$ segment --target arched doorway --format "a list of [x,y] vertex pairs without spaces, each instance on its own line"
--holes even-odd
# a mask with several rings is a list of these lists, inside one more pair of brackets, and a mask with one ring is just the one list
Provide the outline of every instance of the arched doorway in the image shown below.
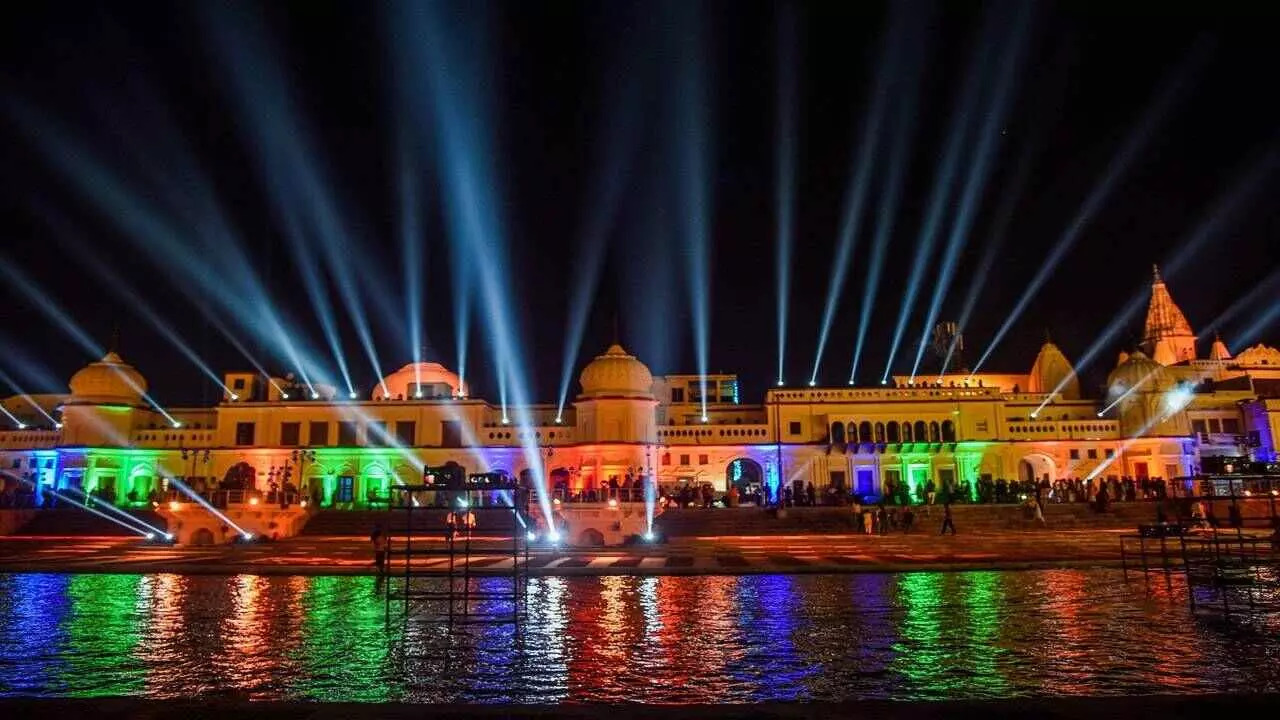
[[1047,455],[1040,453],[1033,453],[1022,458],[1019,462],[1019,480],[1026,482],[1038,482],[1045,479],[1052,481],[1055,477],[1055,466],[1052,459]]
[[556,467],[549,472],[549,483],[552,489],[553,496],[563,500],[567,500],[573,489],[571,486],[571,473],[568,468],[562,467]]
[[256,488],[256,469],[246,462],[239,462],[229,467],[219,487],[224,490],[252,490]]
[[764,471],[760,464],[752,459],[743,457],[734,459],[728,463],[726,470],[726,487],[736,487],[738,490],[740,502],[755,502],[762,505],[764,498]]

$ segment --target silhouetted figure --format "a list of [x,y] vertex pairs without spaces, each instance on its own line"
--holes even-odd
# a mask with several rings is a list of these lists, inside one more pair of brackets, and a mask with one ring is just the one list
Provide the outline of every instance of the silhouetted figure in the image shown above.
[[944,502],[943,506],[944,514],[940,534],[945,535],[949,529],[952,535],[956,535],[956,531],[953,519],[951,504],[950,502]]

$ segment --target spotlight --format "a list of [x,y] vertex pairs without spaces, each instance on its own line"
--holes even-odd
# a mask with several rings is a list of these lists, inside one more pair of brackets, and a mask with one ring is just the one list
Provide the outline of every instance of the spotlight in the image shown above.
[[655,534],[651,531],[646,531],[643,536],[644,541],[649,542],[653,542],[655,539]]
[[145,534],[145,539],[150,540],[154,540],[155,538],[155,533],[153,532],[149,532]]
[[610,498],[607,503],[609,508],[617,508],[618,504],[617,500],[613,498]]
[[855,380],[851,378],[851,379],[848,380],[848,385],[852,386],[855,385]]
[[779,380],[778,378],[776,385],[779,387],[784,387],[785,385],[784,380],[780,378]]
[[416,391],[414,397],[418,399],[420,399],[424,396],[421,390],[417,390],[419,391]]
[[169,510],[175,512],[179,511],[180,507],[180,502],[173,500],[168,503]]
[[1096,416],[1100,418],[1103,417],[1104,413],[1102,412],[1098,412],[1097,411]]
[[529,531],[526,537],[529,542],[537,542],[537,534],[533,531]]
[[704,413],[701,417],[701,422],[706,423],[710,422],[709,421],[709,416],[705,414]]
[[255,496],[249,498],[249,504],[255,506],[259,504],[259,499]]
[[882,385],[886,385],[888,384],[888,380],[886,379],[882,379],[880,383]]
[[510,425],[510,421],[509,417],[503,417],[502,420],[502,424],[506,425]]
[[19,430],[26,429],[27,425],[24,423],[19,422],[17,426]]
[[170,541],[174,539],[174,535],[175,534],[166,532],[164,535],[165,539]]
[[562,417],[558,416],[555,419],[555,423],[558,424],[562,424],[563,420],[562,421]]
[[321,398],[318,392],[313,391],[311,394],[311,397],[313,400]]
[[56,422],[58,423],[55,423],[55,428],[58,429],[62,429],[64,424],[60,422]]
[[358,397],[358,393],[352,390],[349,394],[349,398],[353,400],[357,399]]
[[1038,416],[1038,412],[1034,412],[1030,414],[1030,418],[1032,419],[1036,419]]
[[549,542],[554,543],[558,543],[561,538],[560,532],[553,530],[548,533],[547,538]]
[[558,498],[554,498],[553,500],[553,504],[557,506],[561,504],[561,500]]
[[230,400],[234,401],[238,401],[241,397],[239,395],[235,393],[231,393],[229,396]]
[[171,425],[175,428],[180,428],[182,425],[182,423],[176,420],[174,420]]
[[245,532],[242,536],[242,538],[246,541],[252,541],[254,537],[253,533]]
[[809,388],[810,387],[814,387],[817,385],[816,380],[817,379],[811,379],[808,383]]
[[281,398],[286,400],[290,397],[288,393],[282,392],[281,394]]
[[308,503],[307,499],[303,499],[299,501],[299,506],[303,508],[307,507]]

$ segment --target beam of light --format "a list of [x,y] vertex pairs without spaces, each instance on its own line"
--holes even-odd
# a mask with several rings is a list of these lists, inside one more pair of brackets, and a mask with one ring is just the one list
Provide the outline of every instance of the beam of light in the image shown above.
[[[17,287],[42,313],[56,324],[78,345],[96,361],[106,355],[106,351],[99,345],[46,293],[31,281],[24,277],[22,273],[4,258],[0,258],[0,274],[6,277],[12,286]],[[176,428],[182,425],[161,406],[131,377],[115,366],[111,366],[112,370],[134,391],[155,410],[168,420],[171,425]]]
[[859,140],[854,149],[855,158],[851,159],[852,176],[845,192],[842,218],[819,333],[815,357],[809,381],[810,386],[816,385],[826,345],[856,244],[869,190],[887,107],[889,102],[887,98],[894,78],[897,74],[903,50],[902,25],[906,20],[902,9],[896,7],[890,30],[881,49],[869,104],[869,111],[864,120]]
[[169,482],[171,486],[175,487],[195,502],[220,520],[226,525],[234,530],[245,539],[252,539],[253,534],[233,521],[185,483],[175,477],[170,477]]
[[1205,339],[1218,332],[1222,326],[1230,321],[1243,310],[1252,308],[1264,297],[1274,297],[1280,284],[1280,268],[1272,272],[1247,293],[1239,298],[1209,323],[1204,328],[1198,335],[1198,339]]
[[881,380],[882,385],[887,383],[920,289],[923,277],[930,260],[944,214],[953,191],[963,146],[979,95],[978,91],[984,48],[980,46],[971,61],[950,122],[941,164],[935,174],[925,217],[917,238],[914,263],[909,274],[893,335],[889,354]]
[[778,356],[777,385],[784,386],[784,373],[793,235],[793,216],[796,145],[796,122],[797,104],[796,76],[800,73],[797,64],[797,31],[795,13],[790,5],[779,5],[778,44],[777,114],[775,202],[776,224],[775,228]]
[[[858,371],[882,274],[888,246],[895,228],[903,183],[909,163],[918,99],[920,75],[924,57],[916,54],[910,57],[906,71],[896,74],[895,78],[900,84],[896,93],[896,109],[888,160],[888,174],[880,194],[871,251],[859,314],[859,321],[848,384],[857,384]],[[909,37],[903,42],[908,48],[924,46],[917,37]]]
[[[39,405],[29,394],[22,390],[20,386],[12,377],[2,370],[0,370],[0,381],[4,382],[11,390],[14,394],[22,399],[33,408],[41,415],[49,421],[51,427],[60,428],[61,424]],[[17,419],[10,415],[6,409],[5,414],[17,423]]]
[[1107,458],[1086,476],[1086,481],[1095,478],[1108,467],[1123,456],[1127,449],[1143,439],[1150,430],[1183,410],[1190,405],[1194,398],[1194,390],[1190,385],[1181,384],[1165,393],[1162,399],[1161,408],[1162,412],[1150,419],[1129,438],[1125,440],[1113,455]]
[[1097,417],[1102,417],[1126,398],[1143,386],[1157,374],[1160,370],[1152,370],[1145,375],[1136,383],[1121,394],[1109,404],[1097,413]]
[[972,369],[976,374],[1015,323],[1076,241],[1083,230],[1107,201],[1118,183],[1127,173],[1133,161],[1146,147],[1181,91],[1193,63],[1197,62],[1201,53],[1193,53],[1162,86],[1136,125],[1131,129],[1119,151],[1112,159],[1100,179],[1095,185],[1003,322]]
[[95,502],[96,505],[115,516],[125,523],[135,526],[143,531],[150,539],[154,537],[162,537],[171,539],[172,535],[166,531],[120,509],[108,502],[102,501],[95,501],[86,493],[79,489],[70,487],[66,489],[78,497],[77,503]]
[[423,243],[420,215],[419,184],[413,148],[407,146],[406,128],[401,127],[398,180],[400,213],[399,225],[405,293],[405,317],[408,327],[408,339],[415,372],[415,383],[420,387],[422,382],[421,367],[423,360],[423,331],[421,309],[422,303]]
[[635,117],[641,113],[639,87],[631,80],[622,91],[621,97],[612,99],[605,120],[603,138],[597,145],[599,175],[593,185],[593,194],[589,203],[574,267],[564,346],[556,417],[558,421],[562,418],[573,374],[575,368],[604,260],[608,237],[613,229],[620,209],[620,203],[635,144]]
[[[277,310],[236,235],[228,227],[204,179],[179,146],[165,147],[166,164],[179,178],[156,190],[181,211],[182,222],[165,216],[155,204],[151,192],[136,190],[54,120],[9,96],[4,108],[30,141],[81,197],[90,203],[115,225],[123,238],[133,243],[140,257],[147,259],[175,286],[201,298],[197,304],[211,322],[216,322],[219,314],[237,317],[259,340],[288,361],[308,387],[312,387],[308,368],[315,366],[303,360],[313,356],[295,333],[285,330],[293,324]],[[216,303],[218,312],[210,312],[205,300]],[[196,241],[196,247],[181,241],[188,238]],[[148,128],[148,137],[155,136],[155,128]]]
[[483,17],[448,16],[439,6],[396,3],[387,22],[397,79],[403,87],[427,87],[427,92],[413,92],[404,98],[409,110],[436,132],[436,147],[446,224],[463,266],[472,268],[475,293],[487,323],[485,329],[492,356],[499,358],[502,375],[507,377],[523,458],[533,477],[534,490],[548,527],[554,526],[543,461],[534,433],[527,386],[516,373],[524,365],[511,295],[511,276],[505,244],[506,235],[500,219],[501,205],[493,159],[490,120],[493,114],[479,90],[485,87],[483,62],[487,37],[482,27]]
[[1245,348],[1262,336],[1263,332],[1280,319],[1280,301],[1273,301],[1268,309],[1264,311],[1251,323],[1235,335],[1229,346],[1240,349]]
[[710,319],[709,300],[711,295],[710,244],[709,230],[711,207],[709,172],[708,105],[707,72],[704,55],[701,8],[691,5],[677,5],[680,13],[673,23],[676,93],[674,108],[674,126],[677,179],[673,186],[678,189],[680,232],[684,245],[693,334],[702,416],[707,417],[707,374],[709,369]]
[[[332,186],[319,164],[305,124],[294,109],[288,82],[253,12],[235,12],[234,28],[224,13],[211,10],[207,17],[216,51],[229,71],[233,98],[249,121],[245,125],[250,130],[276,210],[289,231],[285,235],[293,239],[294,255],[308,278],[309,248],[318,247],[329,277],[347,311],[352,326],[385,395],[389,395],[365,310],[358,280],[365,275],[363,254],[352,251],[354,235],[340,203],[330,190]],[[336,322],[319,311],[327,335]],[[349,377],[344,374],[349,392],[354,390]],[[326,303],[319,303],[318,310],[328,307]],[[388,304],[387,318],[394,312]]]
[[[1272,172],[1280,158],[1280,151],[1273,151],[1254,164],[1229,190],[1218,197],[1195,228],[1175,249],[1162,266],[1165,279],[1172,277],[1192,260],[1197,252],[1212,240],[1221,237],[1239,215],[1248,202],[1262,186],[1262,181]],[[1035,412],[1043,408],[1106,348],[1110,346],[1117,334],[1130,323],[1133,317],[1138,314],[1149,298],[1149,290],[1145,287],[1132,297],[1112,319],[1074,364],[1071,370],[1043,400]]]
[[129,284],[121,275],[111,268],[110,264],[74,231],[63,218],[43,208],[40,214],[53,231],[57,241],[71,249],[70,255],[109,286],[122,299],[126,301],[131,309],[137,312],[199,370],[227,395],[235,394],[191,347]]
[[954,357],[960,340],[977,303],[978,298],[985,286],[985,281],[1002,249],[1013,215],[1029,179],[1034,157],[1033,143],[1029,138],[1020,154],[1018,164],[1012,175],[1012,180],[1004,188],[988,240],[958,315],[956,336],[951,340],[937,380],[941,382]]
[[37,394],[46,393],[56,393],[64,391],[66,386],[66,380],[55,376],[44,364],[38,362],[28,355],[16,341],[5,333],[0,332],[0,347],[4,347],[3,360],[18,376],[21,380],[20,385],[37,388]]
[[[37,494],[47,493],[63,501],[69,506],[85,511],[104,519],[140,536],[150,539],[147,531],[131,524],[127,524],[121,520],[108,514],[82,503],[74,498],[59,492],[50,487],[41,487],[39,483],[5,470],[0,470],[0,476],[6,477],[33,488]],[[154,531],[162,535],[168,536],[168,534],[153,528]],[[105,502],[102,507],[110,507]]]
[[0,405],[0,412],[14,424],[18,430],[26,429],[26,424],[22,422],[5,408]]
[[989,10],[991,24],[984,35],[979,53],[985,57],[990,47],[1004,45],[1004,51],[997,60],[998,78],[989,100],[978,136],[978,143],[971,158],[951,230],[945,246],[910,374],[910,381],[914,381],[919,371],[929,336],[938,318],[957,269],[961,253],[966,245],[986,187],[991,166],[996,155],[1004,121],[1021,76],[1026,46],[1027,29],[1033,7],[1030,2],[1018,5],[1018,15],[1006,38],[999,37],[995,27],[998,10]]

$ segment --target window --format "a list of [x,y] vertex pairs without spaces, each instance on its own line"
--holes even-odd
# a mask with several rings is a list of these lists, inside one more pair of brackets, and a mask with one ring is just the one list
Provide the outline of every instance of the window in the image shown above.
[[461,421],[457,420],[441,421],[441,447],[453,448],[462,447],[462,432]]
[[871,443],[873,440],[873,425],[868,421],[863,421],[859,424],[858,437],[858,442],[863,443]]
[[387,445],[387,423],[384,421],[373,421],[368,423],[366,430],[366,445],[377,447],[381,447]]
[[680,465],[684,466],[688,466],[690,463],[690,455],[686,454],[682,454],[679,456],[680,460]]
[[1240,427],[1239,420],[1235,418],[1222,418],[1222,433],[1239,434],[1240,432]]
[[1097,459],[1098,457],[1097,448],[1089,448],[1087,452],[1087,457],[1092,460],[1093,459]]
[[684,388],[671,388],[671,403],[684,403],[685,393]]
[[978,421],[975,426],[976,431],[981,432],[988,432],[988,424],[987,420],[983,419]]
[[791,421],[789,424],[789,434],[794,435],[801,435],[801,423],[798,421]]
[[1080,460],[1080,454],[1079,449],[1072,448],[1074,449],[1070,449],[1069,454],[1070,459],[1075,460]]
[[837,421],[832,423],[831,428],[831,433],[830,442],[838,444],[845,444],[845,433],[843,424]]
[[956,436],[954,422],[947,420],[941,424],[942,442],[951,443],[956,442]]
[[1109,459],[1114,457],[1115,453],[1114,449],[1108,447],[1105,451],[1105,457]]
[[886,425],[887,441],[890,443],[896,443],[900,442],[899,426],[896,421],[891,421]]
[[233,382],[233,389],[238,390],[242,390],[245,386],[245,378],[236,378]]
[[240,422],[236,424],[235,443],[238,446],[250,446],[254,445],[255,437],[255,423],[251,422]]
[[1209,433],[1216,434],[1222,432],[1219,418],[1210,418],[1208,421]]
[[287,447],[300,445],[300,422],[285,422],[281,423],[280,440],[280,444]]
[[1195,419],[1191,421],[1191,426],[1194,433],[1198,435],[1207,433],[1207,425],[1203,419]]
[[334,502],[345,503],[349,503],[353,501],[354,494],[353,489],[354,484],[352,476],[340,476],[338,479],[338,485]]
[[340,421],[338,424],[338,430],[337,445],[342,446],[355,446],[358,444],[357,439],[358,426],[356,422],[352,421]]
[[738,404],[739,398],[738,384],[737,380],[727,380],[720,383],[720,403],[727,403]]
[[413,421],[397,421],[395,427],[396,440],[400,445],[411,447],[416,445],[416,423]]
[[710,462],[707,454],[699,454],[699,465],[706,465]]
[[671,453],[664,453],[662,456],[662,465],[667,466],[671,464]]
[[21,465],[21,458],[14,458],[11,463],[11,468],[16,469],[20,469]]
[[309,423],[309,443],[313,446],[325,446],[329,444],[329,424],[326,422],[318,422],[314,421]]

